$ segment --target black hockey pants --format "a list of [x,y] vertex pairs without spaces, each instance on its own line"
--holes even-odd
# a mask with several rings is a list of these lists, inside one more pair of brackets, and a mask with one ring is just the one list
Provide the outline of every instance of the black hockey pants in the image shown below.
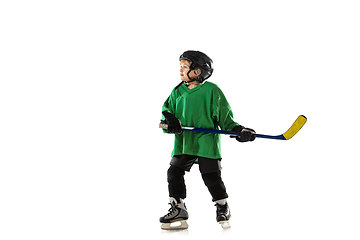
[[210,193],[212,197],[212,201],[216,201],[222,199],[228,198],[225,186],[222,180],[221,175],[221,171],[220,160],[214,159],[205,158],[189,155],[179,155],[173,157],[171,161],[171,165],[167,172],[168,180],[169,196],[174,198],[178,200],[179,198],[186,199],[186,187],[184,177],[186,171],[190,171],[191,166],[193,165],[196,159],[198,159],[199,166],[202,178]]

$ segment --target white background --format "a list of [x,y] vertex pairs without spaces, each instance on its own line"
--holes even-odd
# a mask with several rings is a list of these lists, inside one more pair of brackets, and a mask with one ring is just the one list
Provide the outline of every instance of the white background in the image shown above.
[[[84,1],[67,1],[1,1],[0,9],[0,239],[7,239],[153,239],[166,238],[217,239],[221,237],[235,239],[360,239],[359,144],[359,70],[360,62],[359,5],[357,1],[209,1]],[[258,139],[254,142],[241,144],[227,137],[222,137],[223,179],[230,195],[229,202],[233,216],[231,230],[224,232],[215,220],[215,209],[196,165],[186,177],[188,189],[189,230],[180,232],[165,232],[160,229],[158,218],[168,212],[168,198],[166,176],[174,136],[164,134],[157,128],[161,115],[161,106],[179,80],[178,56],[185,50],[201,50],[214,60],[215,72],[209,80],[219,85],[233,108],[235,120],[245,126],[253,128],[259,133],[276,135],[285,132],[300,113],[308,117],[308,122],[294,138],[288,141]]]

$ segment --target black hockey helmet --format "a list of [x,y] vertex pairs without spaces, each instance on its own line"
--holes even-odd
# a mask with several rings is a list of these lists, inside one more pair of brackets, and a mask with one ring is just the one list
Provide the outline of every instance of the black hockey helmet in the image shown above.
[[[190,69],[190,70],[187,75],[191,81],[188,82],[191,82],[196,80],[202,82],[209,78],[212,75],[213,71],[213,63],[210,57],[209,57],[205,54],[199,51],[198,51],[188,50],[190,51],[186,51],[180,56],[179,60],[187,60],[191,62]],[[200,69],[201,73],[198,77],[198,79],[193,79],[189,77],[189,72],[196,69]]]

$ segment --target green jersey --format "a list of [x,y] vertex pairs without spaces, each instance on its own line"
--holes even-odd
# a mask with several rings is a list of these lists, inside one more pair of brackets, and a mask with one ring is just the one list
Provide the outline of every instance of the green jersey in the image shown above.
[[[175,115],[181,122],[183,126],[204,128],[219,129],[229,131],[239,124],[233,120],[233,114],[230,106],[221,90],[216,84],[210,82],[206,82],[203,84],[199,85],[192,89],[189,89],[185,84],[181,84],[177,89],[174,88],[162,107],[162,111],[167,111]],[[175,135],[175,139],[174,148],[172,152],[172,156],[185,154],[217,159],[221,158],[221,153],[220,134],[203,133],[195,132],[185,131],[179,135]]]

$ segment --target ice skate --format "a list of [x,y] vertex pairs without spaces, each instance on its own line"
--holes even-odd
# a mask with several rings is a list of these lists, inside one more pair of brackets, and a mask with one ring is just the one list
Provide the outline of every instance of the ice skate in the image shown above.
[[187,229],[188,225],[186,221],[188,218],[188,213],[185,205],[182,199],[180,199],[180,203],[176,203],[178,202],[174,198],[170,198],[170,202],[171,208],[169,209],[169,213],[159,219],[161,224],[162,222],[161,229],[166,230],[180,230]]
[[217,218],[216,218],[218,223],[221,224],[222,228],[226,229],[231,227],[229,220],[230,220],[231,216],[229,207],[227,203],[224,204],[226,205],[222,205],[218,203],[215,204],[215,205],[217,208],[216,215],[217,213]]

